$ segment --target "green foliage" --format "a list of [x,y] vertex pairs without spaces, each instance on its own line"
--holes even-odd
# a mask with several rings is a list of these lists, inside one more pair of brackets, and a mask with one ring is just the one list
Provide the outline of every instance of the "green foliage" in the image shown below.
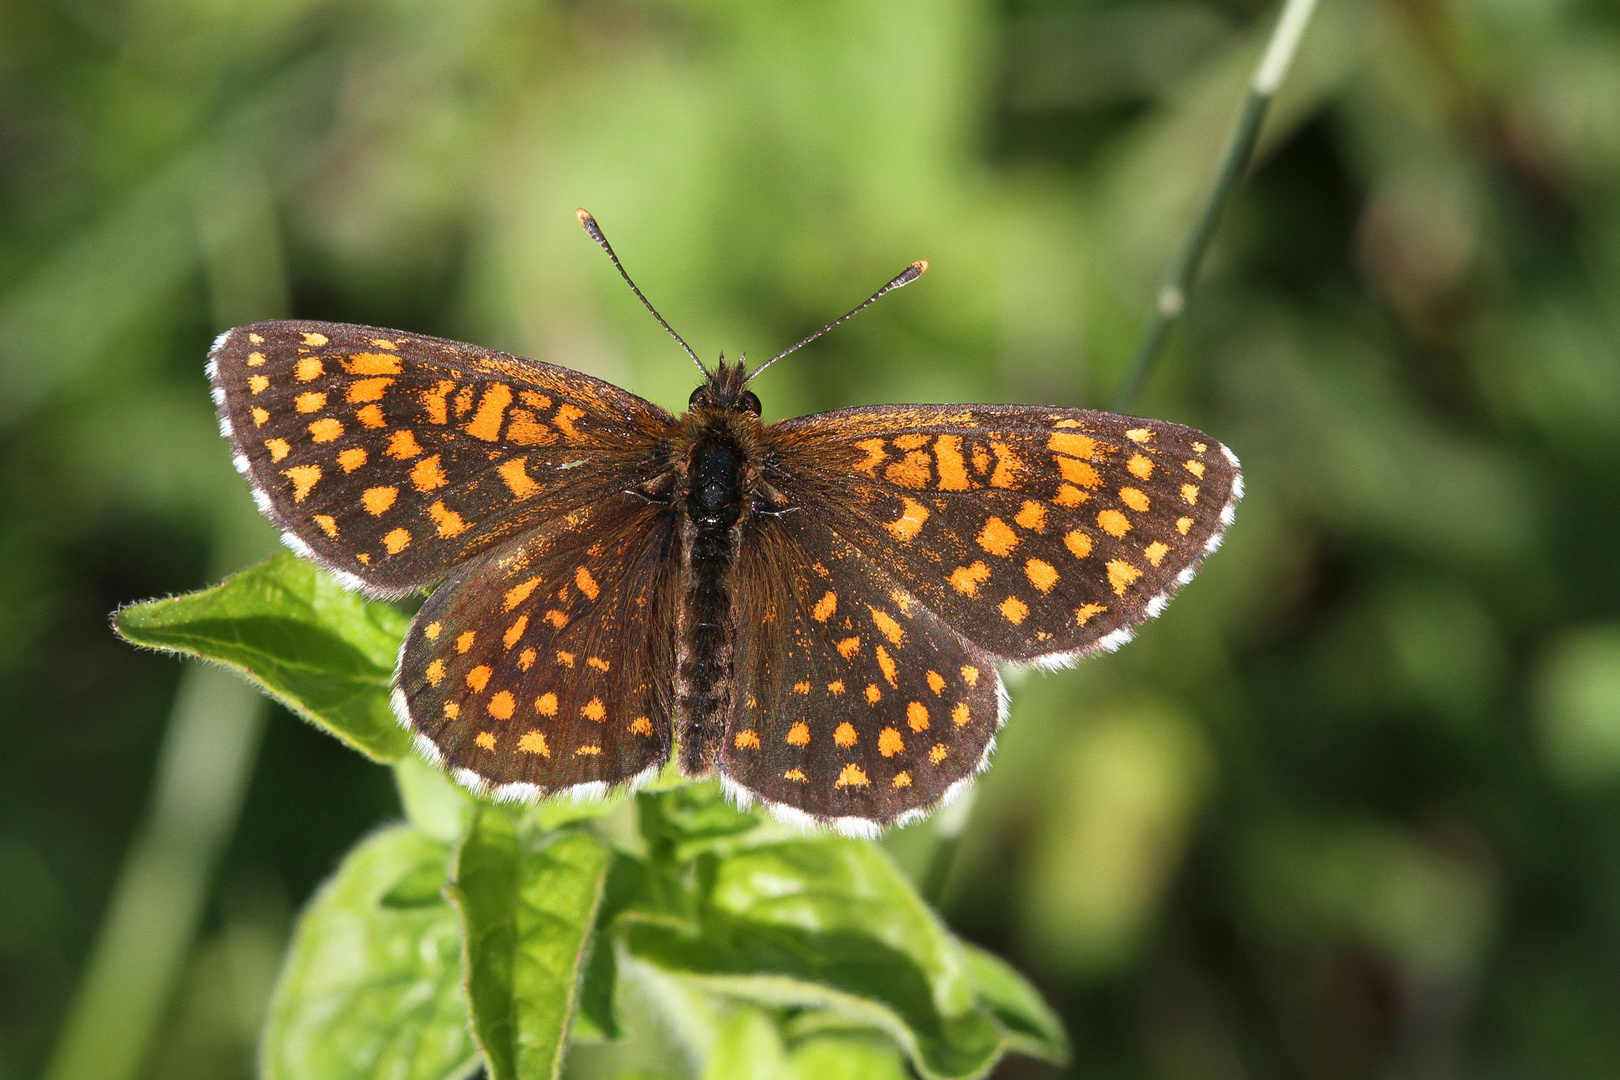
[[310,564],[285,552],[238,574],[217,587],[184,596],[129,606],[114,615],[114,628],[131,643],[215,660],[250,676],[266,692],[302,716],[378,762],[393,762],[410,750],[410,739],[394,718],[388,698],[398,646],[408,620],[388,605],[366,603]]
[[[547,803],[521,809],[475,800],[419,761],[400,760],[395,770],[409,822],[373,835],[354,850],[300,918],[264,1035],[262,1058],[266,1080],[397,1075],[415,1080],[461,1077],[476,1053],[492,1080],[532,1080],[560,1076],[570,1035],[596,1040],[621,1037],[619,984],[639,979],[642,999],[686,1027],[709,1077],[904,1075],[903,1060],[927,1080],[981,1077],[1008,1051],[1059,1063],[1067,1058],[1066,1036],[1036,991],[1005,963],[953,936],[880,846],[834,835],[808,835],[729,805],[713,784],[679,784],[595,804]],[[204,592],[125,608],[117,625],[129,640],[227,662],[333,734],[381,759],[388,752],[375,721],[387,711],[388,679],[375,677],[380,657],[392,657],[404,625],[392,608],[347,598],[318,572],[283,555]],[[640,829],[628,838],[604,829],[604,814],[634,808]]]

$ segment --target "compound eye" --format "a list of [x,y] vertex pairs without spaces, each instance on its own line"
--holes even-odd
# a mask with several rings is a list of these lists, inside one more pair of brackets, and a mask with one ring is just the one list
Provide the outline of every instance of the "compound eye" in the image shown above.
[[692,408],[702,405],[708,405],[708,400],[707,395],[703,386],[698,386],[689,397],[688,408]]
[[742,398],[742,403],[745,409],[757,416],[762,413],[762,404],[756,394],[751,391],[744,391]]

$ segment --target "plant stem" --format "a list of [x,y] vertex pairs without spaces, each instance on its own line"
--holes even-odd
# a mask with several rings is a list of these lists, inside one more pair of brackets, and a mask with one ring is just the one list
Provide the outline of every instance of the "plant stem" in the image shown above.
[[1138,352],[1121,383],[1112,406],[1117,411],[1129,410],[1146,382],[1178,317],[1182,314],[1196,273],[1223,211],[1250,162],[1266,113],[1314,10],[1316,0],[1287,0],[1252,80],[1222,160],[1191,232],[1187,236],[1159,290],[1154,315]]

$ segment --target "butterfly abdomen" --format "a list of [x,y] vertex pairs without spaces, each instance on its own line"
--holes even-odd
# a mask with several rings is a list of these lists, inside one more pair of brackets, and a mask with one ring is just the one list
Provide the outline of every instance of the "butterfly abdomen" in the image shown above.
[[715,431],[699,437],[690,453],[680,505],[684,571],[678,646],[677,713],[682,719],[681,769],[689,775],[702,775],[713,769],[732,695],[734,626],[732,607],[732,579],[745,503],[746,452],[727,435]]

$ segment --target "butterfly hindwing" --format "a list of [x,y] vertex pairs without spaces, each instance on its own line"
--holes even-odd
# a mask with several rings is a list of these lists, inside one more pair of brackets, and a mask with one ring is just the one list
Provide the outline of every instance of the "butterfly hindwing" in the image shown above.
[[669,757],[677,556],[669,508],[622,493],[560,516],[532,534],[469,563],[434,592],[414,619],[401,652],[396,705],[430,757],[440,761],[469,786],[507,797],[533,797],[583,785],[617,786],[661,766]]
[[850,830],[871,829],[935,805],[982,766],[1001,720],[1001,685],[991,658],[947,627],[909,591],[810,513],[765,517],[745,534],[738,569],[735,616],[739,629],[734,664],[736,694],[719,761],[724,777],[751,795]]
[[1235,457],[1211,437],[1185,426],[1100,412],[1021,406],[889,406],[852,409],[784,421],[768,429],[774,461],[763,477],[792,504],[828,522],[844,539],[887,568],[955,630],[1000,659],[1057,664],[1122,643],[1136,625],[1157,615],[1218,544],[1243,488]]
[[455,342],[390,330],[319,322],[266,322],[231,330],[217,342],[208,367],[238,468],[250,480],[262,510],[282,528],[290,544],[353,584],[394,596],[430,585],[450,568],[568,511],[643,482],[667,465],[659,455],[674,421],[666,412],[633,395],[579,372]]

